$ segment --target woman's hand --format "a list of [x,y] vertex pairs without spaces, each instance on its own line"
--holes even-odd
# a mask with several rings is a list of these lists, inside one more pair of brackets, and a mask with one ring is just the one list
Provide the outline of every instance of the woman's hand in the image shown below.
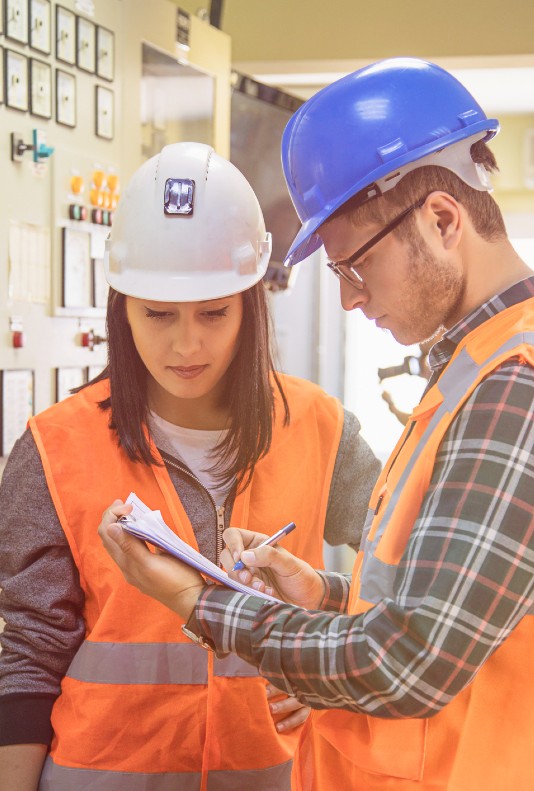
[[[257,589],[277,596],[284,601],[308,609],[318,609],[321,603],[324,595],[324,583],[319,574],[307,563],[288,552],[280,546],[259,546],[268,536],[237,528],[229,528],[222,534],[227,548],[221,553],[221,561],[231,577]],[[233,573],[233,567],[239,558],[248,568]]]
[[188,620],[199,596],[205,587],[205,582],[199,573],[187,565],[163,552],[151,552],[144,542],[127,533],[117,522],[118,518],[131,512],[132,507],[117,499],[104,513],[98,532],[105,548],[122,572],[127,582],[136,587],[142,592],[154,598],[179,615],[184,621]]
[[299,702],[296,698],[281,691],[276,688],[272,684],[268,683],[266,687],[267,698],[269,702],[269,708],[272,714],[276,719],[276,729],[280,732],[287,732],[303,724],[309,716],[311,709],[307,706]]

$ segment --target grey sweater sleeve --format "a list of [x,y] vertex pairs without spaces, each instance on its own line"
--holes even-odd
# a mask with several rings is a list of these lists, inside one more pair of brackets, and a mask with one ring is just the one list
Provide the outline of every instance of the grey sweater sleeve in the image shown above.
[[355,415],[344,409],[344,423],[330,490],[324,532],[325,540],[331,545],[348,544],[357,550],[358,549],[372,491],[381,469],[380,463],[367,443],[360,435],[360,425]]
[[10,454],[0,486],[0,613],[6,624],[0,639],[0,744],[27,743],[48,743],[51,734],[49,720],[52,704],[59,693],[61,680],[84,637],[85,627],[82,615],[83,596],[76,567],[49,493],[40,457],[31,433],[28,429],[18,441]]

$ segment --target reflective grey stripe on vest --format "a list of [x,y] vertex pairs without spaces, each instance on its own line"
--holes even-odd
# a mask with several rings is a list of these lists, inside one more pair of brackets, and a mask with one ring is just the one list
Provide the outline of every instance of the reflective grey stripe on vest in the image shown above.
[[[522,343],[534,346],[534,332],[524,332],[511,337],[495,351],[479,366],[464,347],[457,357],[446,368],[436,384],[443,396],[443,402],[436,411],[418,442],[394,490],[382,516],[380,524],[372,543],[366,542],[362,564],[360,594],[363,599],[374,604],[385,598],[392,598],[394,581],[398,566],[385,563],[375,557],[376,548],[385,531],[407,481],[428,440],[445,414],[452,412],[462,400],[469,388],[476,380],[482,367],[491,362],[504,352],[510,351]],[[367,535],[374,517],[374,511],[369,511],[365,527],[365,535]]]
[[[206,684],[208,680],[208,655],[205,650],[192,643],[145,643],[141,644],[123,643],[99,643],[86,641],[81,645],[65,676],[88,683],[115,684]],[[214,659],[214,676],[229,677],[258,677],[258,670],[235,655],[231,655],[224,659]]]
[[[58,766],[48,757],[44,766],[39,786],[39,791],[79,791],[84,788],[88,791],[142,791],[199,791],[201,782],[201,773],[182,773],[178,772],[154,773],[139,773],[82,769]],[[259,770],[209,771],[208,776],[208,791],[285,791],[290,791],[290,781],[292,762],[289,761],[281,765]]]

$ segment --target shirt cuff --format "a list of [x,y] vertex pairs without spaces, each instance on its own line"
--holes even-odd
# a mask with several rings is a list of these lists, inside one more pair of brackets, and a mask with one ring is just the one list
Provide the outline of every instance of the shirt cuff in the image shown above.
[[224,656],[229,653],[236,653],[246,661],[252,662],[252,648],[251,643],[252,627],[262,609],[276,606],[277,602],[269,602],[262,598],[240,593],[222,586],[214,585],[207,588],[199,598],[187,625],[189,629],[197,634],[201,635],[213,645],[218,656]]
[[17,695],[0,698],[0,745],[32,744],[34,743],[48,745],[52,738],[52,729],[50,720],[52,708],[57,696],[39,695]]
[[324,598],[317,609],[342,613],[347,611],[350,588],[351,576],[333,572],[317,571],[323,580],[325,588]]

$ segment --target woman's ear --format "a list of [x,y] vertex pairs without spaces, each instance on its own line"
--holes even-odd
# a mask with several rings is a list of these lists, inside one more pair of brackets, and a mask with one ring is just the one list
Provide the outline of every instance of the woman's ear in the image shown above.
[[459,202],[446,192],[436,191],[429,195],[422,209],[423,217],[427,219],[434,242],[438,243],[444,250],[451,251],[459,245],[463,229],[463,215]]

